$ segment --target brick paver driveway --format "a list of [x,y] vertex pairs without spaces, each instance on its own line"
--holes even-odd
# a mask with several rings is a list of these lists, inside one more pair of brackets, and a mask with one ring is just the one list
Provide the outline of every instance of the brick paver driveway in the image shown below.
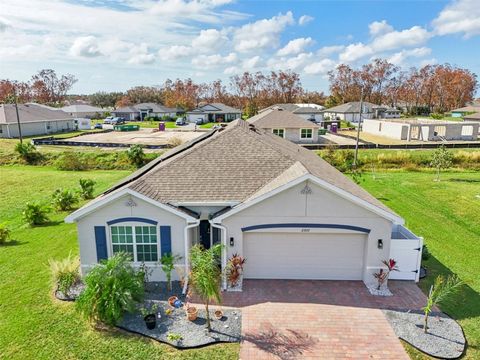
[[242,293],[224,293],[224,305],[229,306],[242,307],[243,320],[242,325],[243,340],[241,346],[240,359],[281,359],[285,360],[296,359],[409,359],[382,312],[382,308],[399,309],[420,309],[426,298],[419,288],[411,282],[389,281],[389,287],[395,296],[386,298],[371,296],[361,281],[245,280]]

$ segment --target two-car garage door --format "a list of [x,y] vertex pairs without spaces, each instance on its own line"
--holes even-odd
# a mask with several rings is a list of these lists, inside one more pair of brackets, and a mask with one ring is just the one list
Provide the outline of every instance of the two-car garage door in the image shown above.
[[246,232],[244,236],[243,244],[245,257],[247,262],[245,266],[245,278],[256,279],[306,279],[329,280],[362,280],[366,234],[312,233],[304,233]]

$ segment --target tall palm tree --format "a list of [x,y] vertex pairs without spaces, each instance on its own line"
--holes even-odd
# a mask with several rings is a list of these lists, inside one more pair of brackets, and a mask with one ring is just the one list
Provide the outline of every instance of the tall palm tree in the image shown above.
[[191,283],[195,292],[201,298],[205,305],[206,311],[207,328],[209,332],[211,329],[209,311],[209,302],[214,301],[221,302],[220,288],[221,276],[221,271],[219,266],[219,260],[221,253],[221,245],[219,244],[213,246],[206,251],[201,245],[197,244],[192,247],[190,252],[191,272],[190,277]]

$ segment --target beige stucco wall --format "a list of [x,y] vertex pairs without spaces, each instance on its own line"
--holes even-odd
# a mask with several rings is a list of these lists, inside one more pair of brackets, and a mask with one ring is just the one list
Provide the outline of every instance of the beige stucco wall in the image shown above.
[[[49,134],[65,131],[71,131],[75,129],[74,120],[72,119],[70,120],[44,121],[40,122],[29,122],[21,123],[22,136],[44,135]],[[2,133],[0,133],[0,137],[9,138],[15,138],[19,136],[18,127],[17,123],[10,123],[2,126]]]
[[362,130],[367,133],[378,135],[394,139],[401,140],[408,140],[408,135],[409,125],[404,123],[396,122],[391,122],[379,120],[366,119],[363,122]]
[[[180,264],[183,268],[185,251],[184,244],[184,230],[187,224],[185,219],[170,212],[159,208],[138,198],[127,195],[118,199],[82,218],[77,222],[78,234],[78,238],[80,249],[80,257],[82,269],[82,273],[85,273],[89,268],[97,263],[97,259],[94,229],[95,226],[106,226],[108,255],[112,255],[110,230],[107,222],[115,219],[129,217],[138,217],[158,221],[157,229],[158,240],[160,243],[160,226],[165,225],[171,225],[172,253],[181,255],[182,257]],[[150,280],[157,281],[165,280],[165,276],[158,264],[150,263],[146,264],[154,271]],[[149,225],[144,223],[137,223],[127,222],[114,225]],[[131,197],[136,204],[134,207],[127,206],[126,203]],[[177,279],[176,273],[173,273],[173,279]],[[191,230],[188,233],[193,234]],[[137,266],[140,264],[133,264]]]
[[[225,219],[222,224],[227,228],[227,244],[230,238],[234,238],[234,246],[227,245],[227,253],[228,258],[235,253],[243,254],[243,236],[242,227],[264,224],[279,223],[311,223],[352,225],[370,229],[365,247],[363,280],[368,283],[373,281],[372,273],[382,266],[381,261],[389,258],[392,227],[392,223],[388,220],[327,190],[309,182],[312,192],[309,196],[301,194],[301,190],[305,187],[305,182],[297,185]],[[346,230],[318,229],[297,229],[288,230],[295,233],[303,231],[329,233],[350,232]],[[379,238],[383,240],[383,249],[378,249],[377,244]]]

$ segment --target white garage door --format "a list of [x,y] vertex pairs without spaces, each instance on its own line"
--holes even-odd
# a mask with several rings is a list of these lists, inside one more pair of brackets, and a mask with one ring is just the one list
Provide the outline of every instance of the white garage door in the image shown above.
[[364,249],[366,235],[361,234],[277,233],[256,232],[258,233],[244,233],[244,255],[246,259],[244,278],[257,279],[292,279],[345,280],[362,280]]

